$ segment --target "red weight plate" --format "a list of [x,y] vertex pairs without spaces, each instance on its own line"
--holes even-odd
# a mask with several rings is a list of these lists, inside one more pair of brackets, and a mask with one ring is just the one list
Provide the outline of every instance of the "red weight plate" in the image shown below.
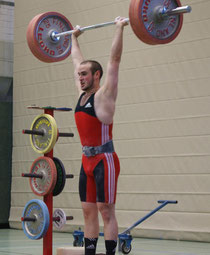
[[33,163],[31,167],[30,173],[32,174],[36,174],[44,176],[41,178],[30,178],[30,185],[32,190],[36,195],[40,196],[44,196],[52,192],[55,186],[57,179],[57,170],[54,162],[53,159],[52,159],[48,157],[38,157]]
[[66,17],[59,13],[55,12],[48,12],[46,13],[40,14],[34,17],[30,22],[27,29],[27,39],[28,45],[31,51],[34,55],[36,57],[40,60],[44,62],[56,62],[61,61],[68,57],[71,53],[71,36],[69,35],[61,36],[59,40],[55,41],[51,39],[51,33],[54,32],[59,33],[67,31],[74,29],[71,24]]
[[175,15],[165,18],[162,20],[157,20],[155,14],[158,8],[163,7],[167,9],[173,9],[182,5],[179,0],[154,0],[156,1],[148,0],[131,0],[129,8],[129,17],[131,26],[134,32],[139,39],[146,43],[151,45],[160,44],[165,44],[170,42],[174,40],[178,35],[182,27],[183,21],[183,14]]
[[138,11],[139,5],[140,5],[139,0],[132,0],[130,1],[129,12],[129,18],[131,26],[133,30],[133,31],[138,38],[142,41],[148,44],[152,44],[150,45],[156,44],[151,39],[148,33],[148,32],[145,27],[144,24],[143,25],[140,19]]

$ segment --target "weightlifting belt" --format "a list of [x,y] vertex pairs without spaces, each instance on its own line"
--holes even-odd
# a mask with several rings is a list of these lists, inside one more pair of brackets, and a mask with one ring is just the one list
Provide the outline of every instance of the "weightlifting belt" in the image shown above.
[[83,146],[82,149],[84,155],[88,157],[94,156],[98,154],[105,153],[110,153],[114,152],[114,148],[113,141],[111,140],[106,143],[100,146],[93,147],[91,146]]

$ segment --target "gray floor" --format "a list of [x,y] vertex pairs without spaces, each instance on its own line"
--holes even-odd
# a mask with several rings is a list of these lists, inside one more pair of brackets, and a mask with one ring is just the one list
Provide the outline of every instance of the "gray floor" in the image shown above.
[[[132,245],[132,249],[129,255],[210,255],[210,243],[193,242],[173,241],[151,239],[133,238],[131,245]],[[42,240],[38,240],[34,241],[28,238],[24,235],[23,231],[19,230],[0,229],[0,255],[6,255],[10,254],[15,255],[43,255],[43,250],[42,246],[43,242]],[[56,255],[56,248],[64,246],[72,246],[73,240],[72,234],[62,233],[53,233],[53,255]],[[104,248],[103,237],[100,237],[99,240],[97,252],[104,252]]]

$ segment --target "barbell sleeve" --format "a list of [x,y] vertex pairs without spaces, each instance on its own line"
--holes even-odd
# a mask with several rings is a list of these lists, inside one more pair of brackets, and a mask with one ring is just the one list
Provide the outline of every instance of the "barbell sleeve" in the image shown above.
[[23,135],[24,134],[28,134],[37,135],[44,136],[44,131],[38,130],[22,130]]
[[34,178],[38,178],[42,179],[43,177],[43,175],[39,174],[26,173],[22,173],[22,177],[27,177]]
[[164,10],[162,14],[164,16],[169,16],[181,14],[187,13],[191,12],[192,9],[191,6],[181,6],[183,7],[178,7],[174,9],[170,10]]
[[191,12],[191,10],[192,10],[190,6],[186,6],[178,7],[174,9],[168,9],[165,7],[160,7],[162,6],[158,7],[155,13],[154,12],[154,16],[157,22],[159,22],[170,16],[177,15],[178,15]]

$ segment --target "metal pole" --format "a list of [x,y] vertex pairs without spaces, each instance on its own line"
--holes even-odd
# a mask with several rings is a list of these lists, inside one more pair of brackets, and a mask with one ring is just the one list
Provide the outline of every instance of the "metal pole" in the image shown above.
[[[52,255],[53,253],[53,223],[52,225],[53,217],[53,194],[51,191],[51,193],[45,196],[44,197],[43,201],[44,201],[48,208],[50,219],[48,230],[46,234],[43,238],[43,255]],[[54,110],[52,109],[44,109],[44,113],[47,114],[52,115],[50,116],[54,117]],[[44,156],[49,157],[53,159],[53,149],[48,153],[44,154]]]
[[162,204],[156,208],[146,215],[131,226],[121,233],[121,234],[125,234],[127,233],[135,227],[144,221],[162,208],[166,206],[168,204],[175,204],[178,202],[176,201],[166,200],[162,200],[157,202]]
[[45,134],[43,130],[23,130],[22,133],[24,134],[28,134],[37,135],[44,136]]

